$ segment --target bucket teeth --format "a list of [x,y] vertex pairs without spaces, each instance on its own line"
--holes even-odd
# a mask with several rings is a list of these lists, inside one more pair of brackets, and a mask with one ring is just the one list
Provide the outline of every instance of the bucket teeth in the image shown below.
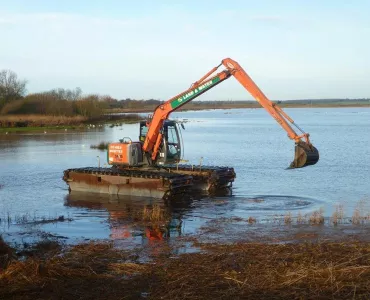
[[295,154],[294,161],[291,163],[289,168],[302,168],[307,166],[316,164],[318,162],[319,158],[319,153],[317,149],[312,145],[302,141],[301,141],[295,145]]

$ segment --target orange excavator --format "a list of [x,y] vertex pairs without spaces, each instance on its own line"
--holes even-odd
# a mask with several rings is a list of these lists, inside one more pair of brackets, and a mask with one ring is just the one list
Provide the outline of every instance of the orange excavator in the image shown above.
[[[134,142],[129,138],[123,138],[117,143],[111,143],[108,147],[108,163],[112,166],[108,168],[95,167],[75,168],[65,170],[63,178],[69,186],[69,191],[103,193],[115,195],[161,198],[166,200],[196,192],[212,194],[229,193],[236,176],[234,168],[226,166],[209,166],[180,164],[182,157],[181,132],[178,123],[172,120],[168,120],[169,115],[184,105],[232,76],[236,78],[265,109],[283,128],[288,134],[289,138],[295,141],[295,157],[289,168],[300,168],[316,164],[319,159],[319,151],[310,143],[309,134],[304,132],[280,107],[268,99],[238,63],[227,57],[218,65],[197,81],[193,83],[189,89],[159,105],[147,121],[140,122],[140,128],[139,141]],[[214,74],[221,65],[226,68],[221,72]],[[293,130],[293,126],[299,130],[299,135]]]
[[[181,159],[181,147],[178,129],[176,122],[168,120],[170,114],[189,102],[201,95],[232,76],[236,78],[239,82],[281,126],[288,134],[289,138],[295,141],[295,157],[289,168],[300,168],[316,164],[319,159],[319,152],[312,144],[309,138],[309,134],[305,132],[275,103],[269,100],[239,64],[230,58],[225,58],[219,65],[215,67],[197,81],[192,84],[190,88],[158,106],[146,122],[141,122],[140,127],[140,131],[139,142],[133,142],[128,138],[119,141],[121,143],[113,143],[109,145],[108,154],[108,164],[116,166],[123,167],[127,166],[131,167],[140,166],[163,166],[167,164],[179,163]],[[223,65],[225,69],[214,75],[218,68]],[[292,126],[299,130],[300,134],[298,134],[294,131]]]

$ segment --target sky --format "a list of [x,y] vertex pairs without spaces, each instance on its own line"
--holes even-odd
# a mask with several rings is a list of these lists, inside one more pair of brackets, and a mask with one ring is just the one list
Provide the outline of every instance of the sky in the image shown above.
[[[227,57],[234,59],[242,66],[270,99],[276,100],[332,98],[370,98],[370,1],[318,0],[252,0],[202,0],[156,0],[127,1],[106,0],[102,1],[86,0],[32,0],[0,0],[0,70],[9,69],[17,73],[19,78],[28,80],[27,89],[29,93],[39,92],[57,88],[81,88],[84,94],[94,94],[109,95],[115,98],[154,99],[166,100],[180,93]],[[201,96],[199,100],[251,100],[252,98],[235,79],[231,78]]]

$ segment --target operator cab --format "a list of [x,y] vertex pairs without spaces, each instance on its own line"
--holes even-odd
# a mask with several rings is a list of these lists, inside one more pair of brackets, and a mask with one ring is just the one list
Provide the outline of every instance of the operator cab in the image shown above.
[[[178,163],[181,158],[181,143],[178,125],[175,120],[165,120],[164,124],[162,129],[163,139],[159,152],[157,162],[160,165]],[[140,133],[139,138],[140,142],[144,143],[148,131],[148,127],[146,125],[146,121],[140,121]]]

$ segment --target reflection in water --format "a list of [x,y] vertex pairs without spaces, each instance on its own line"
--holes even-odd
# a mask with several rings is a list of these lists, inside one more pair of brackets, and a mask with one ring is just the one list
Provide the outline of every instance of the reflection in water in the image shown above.
[[[291,211],[298,210],[302,212],[313,210],[316,206],[320,205],[320,201],[310,198],[285,195],[265,195],[236,197],[224,196],[224,194],[203,198],[199,195],[186,195],[174,199],[169,203],[165,203],[161,200],[139,197],[122,197],[73,192],[66,197],[65,205],[72,208],[83,209],[87,210],[86,217],[91,217],[94,211],[100,213],[99,219],[103,221],[110,230],[104,236],[116,241],[122,247],[150,246],[166,243],[183,235],[192,235],[209,226],[219,222],[220,218],[224,220],[237,218],[244,221],[251,217],[257,218],[261,217],[268,218]],[[254,229],[242,227],[243,232]]]
[[109,237],[114,240],[130,239],[135,240],[141,238],[140,243],[152,243],[158,241],[168,240],[169,238],[181,236],[182,228],[182,216],[183,212],[189,209],[193,199],[190,195],[175,199],[169,204],[157,199],[138,197],[121,197],[91,194],[73,192],[66,197],[65,205],[70,207],[81,208],[86,208],[90,210],[104,210],[108,212],[107,220],[110,231]]
[[12,133],[4,135],[1,135],[1,139],[0,148],[15,147],[21,146],[24,147],[35,145],[39,142],[42,142],[48,144],[52,144],[56,143],[60,145],[60,144],[64,144],[65,140],[67,142],[80,141],[86,139],[87,136],[93,134],[95,135],[104,134],[105,130],[104,126],[96,129],[83,129],[66,131],[62,130],[47,131],[33,132]]

